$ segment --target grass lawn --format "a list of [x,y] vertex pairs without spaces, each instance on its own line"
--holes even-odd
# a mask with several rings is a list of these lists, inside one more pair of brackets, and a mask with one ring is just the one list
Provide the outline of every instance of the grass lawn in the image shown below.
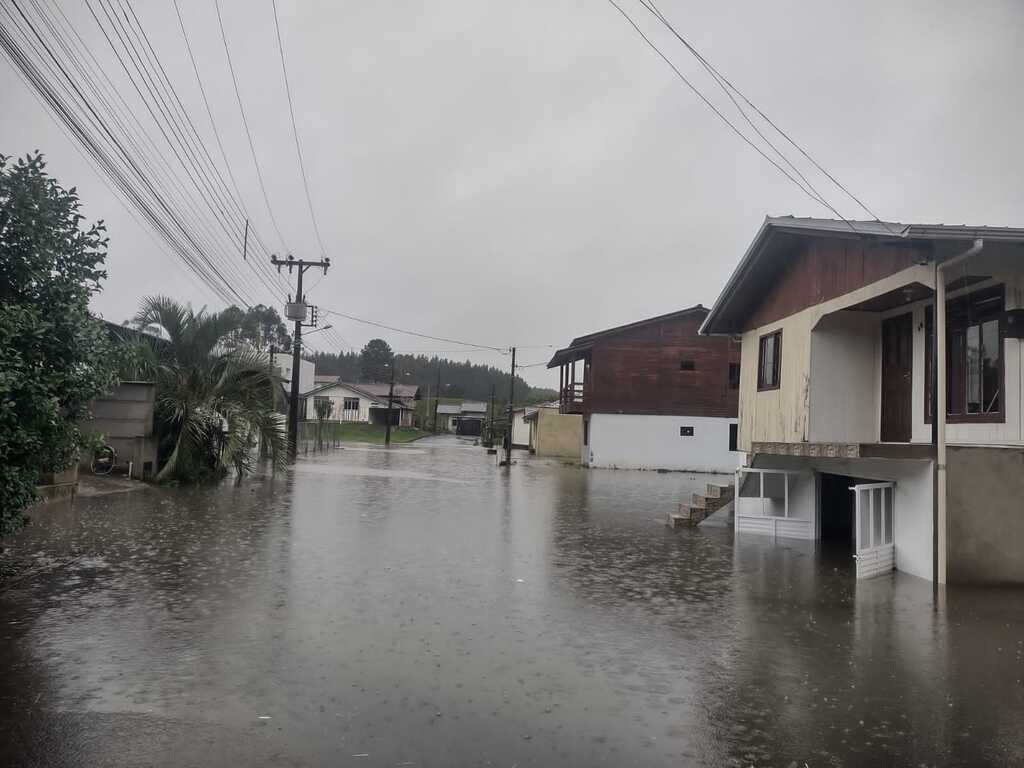
[[[323,441],[334,440],[339,440],[343,442],[361,442],[379,444],[384,444],[386,426],[373,424],[325,422],[323,426]],[[414,428],[399,428],[393,427],[391,434],[391,443],[409,443],[432,433]],[[311,441],[316,439],[317,431],[317,422],[303,422],[301,430],[301,439]]]

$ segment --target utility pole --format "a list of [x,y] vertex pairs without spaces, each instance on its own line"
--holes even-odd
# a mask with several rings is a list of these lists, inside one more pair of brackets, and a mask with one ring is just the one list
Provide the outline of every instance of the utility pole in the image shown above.
[[390,447],[391,439],[392,407],[393,409],[393,394],[395,378],[395,358],[393,357],[390,365],[391,371],[389,390],[385,442],[385,447]]
[[511,347],[511,366],[510,387],[507,429],[505,438],[506,442],[506,465],[511,467],[512,429],[512,419],[514,399],[516,367],[516,347]]
[[[297,269],[297,286],[294,301],[289,301],[285,307],[286,318],[294,320],[293,357],[290,387],[288,426],[289,460],[294,462],[297,452],[298,426],[299,378],[302,328],[305,324],[307,308],[302,288],[304,272],[311,268],[321,268],[325,275],[330,265],[330,258],[316,261],[296,260],[291,254],[284,260],[272,255],[271,262],[280,271],[282,266],[286,266],[290,274]],[[307,325],[315,325],[315,319]]]
[[496,387],[492,382],[489,415],[489,428],[488,426],[489,433],[488,437],[492,447],[493,447],[494,428],[495,408],[495,395]]
[[437,387],[433,418],[433,434],[437,435],[438,427],[438,412],[441,389],[441,359],[438,357],[437,368]]

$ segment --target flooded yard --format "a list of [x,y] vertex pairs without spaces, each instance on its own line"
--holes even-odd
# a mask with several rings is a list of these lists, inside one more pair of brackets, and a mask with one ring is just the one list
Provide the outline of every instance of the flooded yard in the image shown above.
[[507,472],[481,449],[446,437],[387,451],[367,445],[306,458],[286,475],[200,489],[147,488],[38,510],[32,526],[10,542],[20,550],[74,561],[9,586],[0,596],[0,764],[15,766],[553,766],[706,766],[1010,765],[1024,762],[1024,590],[951,589],[936,594],[929,583],[900,574],[855,584],[848,559],[824,557],[809,544],[748,537],[734,545],[731,529],[668,530],[664,515],[708,479],[692,475],[589,470],[524,458]]

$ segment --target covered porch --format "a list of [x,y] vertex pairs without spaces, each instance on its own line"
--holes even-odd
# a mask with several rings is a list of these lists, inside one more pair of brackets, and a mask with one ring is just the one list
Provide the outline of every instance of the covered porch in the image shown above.
[[562,349],[557,351],[547,365],[548,369],[559,367],[559,413],[564,414],[589,414],[588,405],[591,378],[590,373],[592,344],[583,344]]

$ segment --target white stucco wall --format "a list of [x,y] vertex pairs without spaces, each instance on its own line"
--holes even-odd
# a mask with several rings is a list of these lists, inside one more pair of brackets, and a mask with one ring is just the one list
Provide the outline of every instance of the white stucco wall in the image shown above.
[[530,446],[530,426],[525,420],[525,410],[519,410],[514,412],[512,426],[512,441],[514,445],[526,447]]
[[881,322],[876,314],[861,312],[842,312],[822,318],[811,333],[809,442],[877,442],[879,434],[879,405],[880,357],[878,350],[880,344]]
[[[305,393],[312,389],[315,385],[315,363],[311,361],[300,359],[299,378],[299,389],[300,393]],[[292,367],[292,356],[278,353],[275,358],[275,363],[280,375],[289,387],[290,386]]]
[[[737,419],[702,417],[609,414],[594,414],[590,415],[589,444],[583,449],[587,464],[592,467],[631,469],[658,469],[732,473],[739,464],[740,454],[729,450],[729,425],[735,423]],[[690,437],[679,436],[682,425],[694,427],[694,435]]]

